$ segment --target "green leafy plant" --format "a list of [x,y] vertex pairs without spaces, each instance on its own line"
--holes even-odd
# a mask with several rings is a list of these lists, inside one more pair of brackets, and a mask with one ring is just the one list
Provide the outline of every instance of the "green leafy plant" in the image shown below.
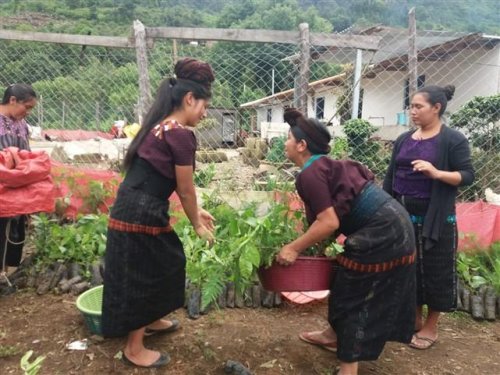
[[381,144],[370,138],[377,129],[372,124],[365,120],[361,119],[351,119],[344,124],[344,131],[346,135],[349,149],[348,155],[352,159],[364,164],[373,172],[378,176],[383,176],[387,169],[390,158],[390,152],[383,148]]
[[486,279],[478,274],[481,268],[481,262],[479,257],[472,256],[465,253],[459,253],[457,257],[457,271],[464,283],[473,289],[476,289],[485,284],[486,284]]
[[269,174],[263,182],[259,181],[255,181],[254,185],[254,189],[258,191],[294,191],[295,187],[294,183],[290,181],[285,181],[277,177]]
[[114,192],[118,184],[118,180],[110,180],[105,182],[91,179],[82,172],[76,172],[64,171],[59,174],[55,174],[54,179],[55,184],[59,186],[66,185],[70,192],[64,197],[56,202],[56,211],[59,216],[64,217],[65,211],[72,199],[76,199],[81,200],[81,206],[78,210],[83,213],[91,213],[96,214],[108,210],[107,203],[108,199],[114,196]]
[[[211,247],[203,240],[196,237],[186,218],[182,217],[175,223],[175,228],[183,243],[187,261],[186,272],[191,283],[201,288],[202,302],[202,308],[215,301],[228,282],[233,282],[238,293],[243,293],[245,289],[257,279],[257,270],[262,266],[268,266],[272,264],[277,253],[283,245],[294,240],[303,228],[303,213],[299,211],[291,211],[287,203],[273,202],[265,214],[256,216],[256,204],[251,204],[241,209],[236,209],[227,204],[208,197],[204,197],[205,207],[216,219],[215,237],[216,241]],[[309,255],[322,255],[325,249],[319,246],[309,250]]]
[[490,248],[485,251],[479,252],[472,254],[462,252],[458,254],[457,261],[457,271],[460,278],[464,281],[466,285],[473,289],[477,289],[485,284],[493,287],[497,293],[500,293],[500,242],[494,242]]
[[216,172],[214,163],[210,163],[206,168],[196,171],[194,175],[194,182],[196,186],[203,188],[208,187],[208,186],[215,176]]
[[500,113],[500,94],[496,94],[488,97],[477,96],[468,102],[459,110],[451,115],[450,120],[452,126],[464,129],[470,136],[472,144],[484,151],[500,152],[500,133],[499,129]]
[[20,366],[23,371],[24,371],[24,375],[37,375],[41,368],[41,366],[44,360],[45,360],[45,356],[40,356],[36,358],[33,362],[29,362],[30,357],[31,357],[33,353],[32,349],[24,354],[20,361]]
[[33,240],[37,250],[37,259],[39,263],[45,264],[49,264],[57,261],[70,263],[75,262],[85,267],[87,267],[104,255],[106,243],[107,225],[108,220],[107,215],[96,215],[92,214],[80,216],[75,222],[61,225],[59,221],[44,214],[33,216]]
[[334,138],[330,153],[329,154],[332,158],[337,159],[343,159],[347,158],[349,151],[349,147],[348,143],[347,138],[343,138],[337,137],[335,138]]

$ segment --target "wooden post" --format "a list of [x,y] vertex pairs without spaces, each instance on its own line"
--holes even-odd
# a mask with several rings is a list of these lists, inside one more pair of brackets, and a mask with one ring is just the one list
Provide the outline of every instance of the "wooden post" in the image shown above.
[[176,39],[173,39],[172,43],[173,43],[172,47],[173,57],[173,66],[174,64],[174,67],[178,60],[178,56],[177,43]]
[[134,33],[135,39],[136,55],[139,77],[139,106],[138,114],[139,116],[138,121],[141,125],[142,120],[149,109],[151,101],[151,92],[148,68],[147,48],[145,27],[138,19],[133,22]]
[[307,107],[307,100],[308,88],[310,73],[309,69],[310,65],[310,42],[309,27],[307,23],[302,23],[299,25],[300,37],[299,41],[300,53],[298,72],[299,73],[295,82],[294,100],[294,104],[306,117],[308,116]]
[[417,70],[418,58],[417,54],[416,39],[417,35],[416,30],[416,23],[415,8],[411,8],[408,15],[409,17],[409,41],[408,64],[409,95],[410,101],[412,96],[417,90],[417,79],[418,75]]

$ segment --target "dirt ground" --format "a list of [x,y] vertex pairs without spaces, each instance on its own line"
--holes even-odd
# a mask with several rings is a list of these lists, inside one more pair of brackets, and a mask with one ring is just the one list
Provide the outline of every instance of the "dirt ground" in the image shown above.
[[[327,307],[325,301],[304,305],[285,303],[280,308],[238,309],[215,310],[197,320],[189,320],[185,310],[181,309],[172,315],[181,321],[182,329],[169,335],[146,338],[149,347],[166,351],[171,355],[172,361],[166,368],[154,370],[130,368],[113,357],[123,346],[123,339],[100,340],[91,336],[75,304],[75,297],[49,295],[39,296],[29,291],[21,291],[12,295],[0,297],[0,374],[22,374],[19,364],[20,359],[27,350],[34,350],[33,360],[38,355],[46,356],[39,374],[152,374],[191,375],[224,374],[224,363],[228,360],[238,361],[250,368],[253,374],[264,375],[278,374],[297,375],[331,374],[338,364],[335,354],[299,341],[297,334],[304,330],[316,329],[323,326]],[[398,343],[389,343],[378,361],[361,363],[360,374],[437,375],[443,374],[492,375],[500,374],[500,322],[477,322],[461,312],[448,315],[443,319],[437,344],[429,350],[419,351]],[[89,338],[90,345],[86,351],[71,351],[65,348],[68,342]]]

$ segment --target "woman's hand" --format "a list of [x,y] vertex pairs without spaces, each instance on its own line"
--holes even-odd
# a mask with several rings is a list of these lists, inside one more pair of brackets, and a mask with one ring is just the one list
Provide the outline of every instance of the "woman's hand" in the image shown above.
[[214,242],[215,238],[213,234],[214,228],[214,222],[215,220],[213,216],[202,208],[198,208],[198,225],[194,228],[196,233],[199,237],[204,239],[208,241],[210,245]]
[[284,265],[290,265],[294,263],[297,258],[299,254],[299,252],[293,248],[290,244],[283,246],[279,253],[276,256],[276,260],[279,264]]
[[415,160],[411,162],[411,163],[413,167],[413,170],[419,172],[423,173],[424,175],[432,179],[438,179],[440,174],[440,171],[433,166],[430,162],[423,160]]
[[205,210],[201,208],[200,207],[198,211],[199,215],[199,222],[205,226],[211,231],[213,232],[213,231],[215,227],[214,225],[215,219],[210,213]]
[[205,225],[201,224],[194,228],[194,229],[197,235],[201,238],[207,241],[211,245],[214,243],[215,239],[214,234],[213,236],[213,231],[208,228]]

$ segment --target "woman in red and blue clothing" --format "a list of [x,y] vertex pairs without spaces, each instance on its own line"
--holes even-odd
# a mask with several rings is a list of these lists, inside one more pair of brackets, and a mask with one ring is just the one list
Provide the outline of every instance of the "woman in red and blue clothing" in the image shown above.
[[[37,95],[31,86],[27,84],[13,84],[8,86],[4,93],[3,99],[0,105],[0,150],[9,147],[16,147],[22,150],[30,150],[29,141],[29,132],[28,125],[25,119],[30,113],[37,103]],[[0,267],[16,267],[20,264],[25,236],[25,231],[26,215],[10,218],[0,218]]]
[[[409,346],[416,349],[428,349],[438,340],[438,321],[441,313],[452,311],[456,308],[457,300],[456,250],[457,246],[457,231],[455,211],[455,202],[457,187],[472,184],[474,175],[468,142],[463,134],[446,126],[442,120],[448,101],[454,96],[455,86],[427,86],[416,92],[412,99],[410,112],[411,118],[417,128],[401,135],[395,142],[391,162],[384,181],[384,189],[399,200],[410,214],[414,227],[417,251],[417,301],[415,334]],[[428,313],[425,320],[423,316],[423,305],[428,305]]]
[[175,331],[179,326],[179,321],[163,319],[167,314],[183,306],[185,285],[185,256],[181,242],[169,223],[168,199],[175,190],[186,214],[198,235],[212,241],[213,217],[198,206],[193,180],[195,161],[196,139],[192,129],[206,114],[206,110],[211,94],[211,85],[214,80],[212,69],[207,63],[187,58],[176,63],[174,70],[177,77],[164,80],[139,132],[131,144],[125,157],[124,164],[127,173],[120,187],[110,215],[105,260],[102,330],[105,337],[128,337],[121,359],[127,364],[142,367],[158,367],[166,365],[171,359],[168,354],[147,349],[143,342],[144,336]]
[[278,262],[285,265],[293,263],[299,254],[307,248],[336,234],[346,234],[345,253],[336,257],[340,266],[335,275],[329,299],[328,319],[330,326],[323,331],[303,332],[298,336],[304,341],[337,352],[337,357],[340,361],[339,375],[357,375],[359,361],[377,360],[387,341],[410,342],[414,329],[415,287],[415,243],[412,225],[408,214],[399,203],[375,184],[373,173],[360,163],[349,160],[334,160],[328,157],[330,136],[325,126],[315,119],[308,119],[295,109],[286,109],[284,118],[291,128],[285,146],[286,156],[302,169],[296,179],[297,191],[304,203],[309,228],[303,235],[283,247],[277,257]]

